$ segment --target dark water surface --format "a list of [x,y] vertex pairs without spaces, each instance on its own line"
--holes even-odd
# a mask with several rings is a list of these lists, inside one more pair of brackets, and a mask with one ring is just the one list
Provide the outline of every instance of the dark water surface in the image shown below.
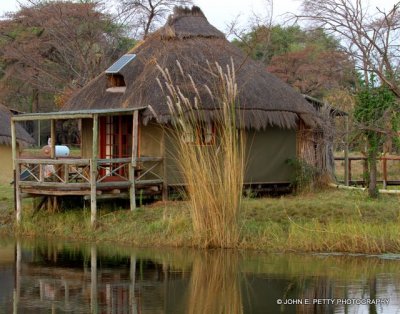
[[114,246],[38,241],[29,242],[23,241],[0,240],[0,313],[175,313],[233,313],[400,313],[400,256],[393,255],[375,256],[295,255],[285,255],[213,250],[207,251],[160,249],[141,249]]

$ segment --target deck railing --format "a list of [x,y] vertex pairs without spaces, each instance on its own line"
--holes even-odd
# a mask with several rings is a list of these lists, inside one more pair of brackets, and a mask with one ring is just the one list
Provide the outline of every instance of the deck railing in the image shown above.
[[[17,182],[21,188],[28,187],[40,187],[66,189],[85,189],[89,190],[91,186],[92,163],[91,159],[77,159],[73,158],[57,159],[33,159],[25,158],[16,160],[16,170]],[[129,177],[129,169],[132,164],[132,158],[117,158],[113,159],[96,159],[97,169],[96,185],[98,188],[105,187],[129,187],[131,184]],[[136,166],[134,167],[135,177],[135,183],[139,185],[161,184],[163,180],[159,170],[163,161],[163,157],[141,157],[136,160]]]
[[66,187],[70,187],[81,188],[90,187],[90,159],[16,159],[17,181],[21,187],[30,186]]

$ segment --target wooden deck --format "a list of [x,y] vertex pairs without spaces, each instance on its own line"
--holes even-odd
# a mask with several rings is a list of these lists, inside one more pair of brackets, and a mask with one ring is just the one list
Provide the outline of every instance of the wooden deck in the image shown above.
[[[135,108],[111,109],[97,109],[44,113],[25,114],[16,116],[11,119],[12,150],[15,192],[16,222],[20,223],[22,216],[22,198],[42,195],[52,199],[55,204],[58,196],[75,195],[90,196],[91,220],[92,227],[96,227],[97,207],[97,195],[110,194],[109,197],[118,197],[128,192],[131,210],[136,209],[136,191],[137,187],[157,186],[157,189],[165,191],[166,182],[159,173],[165,178],[165,172],[156,172],[157,164],[162,163],[163,159],[159,157],[140,157],[138,144],[139,132],[139,111],[146,109],[146,106]],[[123,154],[128,158],[121,158],[99,159],[100,153],[100,131],[99,119],[112,116],[121,117],[127,117],[132,119],[132,127],[131,131],[132,137],[131,149]],[[57,138],[56,125],[57,120],[81,120],[91,120],[92,127],[86,130],[85,134],[90,135],[91,141],[80,145],[90,151],[90,159],[76,158],[59,158],[56,153],[55,139]],[[50,158],[18,158],[16,123],[30,121],[50,121],[50,138],[55,141],[50,141]],[[114,156],[122,156],[121,151]],[[164,165],[157,168],[165,169]]]
[[[109,194],[108,198],[123,196],[121,193],[116,193],[117,190],[124,192],[130,189],[133,183],[137,189],[145,189],[151,187],[157,187],[160,194],[162,189],[163,178],[155,171],[156,167],[162,164],[163,158],[159,157],[142,157],[137,159],[135,169],[134,183],[129,176],[129,170],[131,167],[131,158],[107,159],[98,159],[96,163],[97,164],[96,171],[93,171],[93,162],[89,159],[68,158],[56,159],[31,159],[27,158],[21,159],[17,159],[17,171],[19,175],[16,181],[23,197],[39,196],[43,195],[54,196],[77,195],[90,195],[94,183],[97,195]],[[94,173],[96,173],[95,181],[91,178]]]

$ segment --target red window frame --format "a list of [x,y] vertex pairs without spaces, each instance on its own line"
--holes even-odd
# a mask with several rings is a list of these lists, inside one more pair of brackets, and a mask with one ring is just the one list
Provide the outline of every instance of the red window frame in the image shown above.
[[[215,123],[208,122],[210,123],[204,123],[197,127],[192,129],[192,132],[184,134],[184,139],[186,143],[190,143],[194,145],[206,146],[215,144],[216,132],[216,128],[214,124]],[[209,139],[207,139],[207,135],[208,136],[212,137]]]
[[[105,116],[99,118],[99,128],[100,158],[103,159],[130,158],[132,153],[132,142],[133,137],[132,130],[132,116],[126,115],[121,115],[119,116]],[[102,175],[113,172],[111,166],[101,172]],[[119,175],[126,176],[125,170],[122,167],[118,172]],[[113,166],[118,166],[117,164],[113,164]]]

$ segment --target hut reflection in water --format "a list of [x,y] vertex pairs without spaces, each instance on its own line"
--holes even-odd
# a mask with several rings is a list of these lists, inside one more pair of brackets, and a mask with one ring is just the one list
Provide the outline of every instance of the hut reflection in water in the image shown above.
[[[114,247],[110,249],[93,245],[81,246],[74,244],[23,244],[18,242],[13,246],[0,244],[0,313],[41,313],[45,312],[60,313],[255,313],[350,313],[356,311],[360,313],[384,313],[399,308],[400,276],[398,260],[359,257],[270,255],[213,250],[200,252],[187,250],[140,250]],[[276,300],[353,299],[390,299],[389,305],[365,305],[311,304],[279,305]]]

